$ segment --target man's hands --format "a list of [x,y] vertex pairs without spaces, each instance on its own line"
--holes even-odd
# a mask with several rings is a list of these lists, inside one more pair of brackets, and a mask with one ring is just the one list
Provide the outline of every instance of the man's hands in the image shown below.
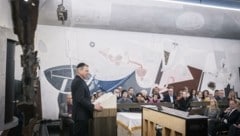
[[94,110],[98,111],[102,111],[103,109],[103,107],[99,104],[101,103],[97,103],[95,104],[94,105]]

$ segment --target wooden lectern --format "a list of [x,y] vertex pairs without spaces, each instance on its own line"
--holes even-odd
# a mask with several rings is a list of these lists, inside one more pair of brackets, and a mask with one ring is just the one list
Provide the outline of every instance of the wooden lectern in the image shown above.
[[104,95],[100,97],[101,99],[95,101],[98,102],[103,106],[104,110],[100,112],[95,111],[93,114],[93,120],[91,120],[89,129],[90,135],[91,136],[117,136],[117,129],[116,116],[117,112],[116,105],[116,96],[114,95],[106,94],[104,97]]
[[90,136],[115,136],[117,135],[117,131],[116,114],[117,113],[116,109],[105,109],[101,112],[94,112],[93,119],[90,124]]
[[156,132],[155,128],[158,126],[162,128],[162,136],[206,136],[208,135],[207,131],[208,131],[207,117],[198,115],[189,115],[185,112],[165,107],[164,108],[163,106],[161,110],[159,110],[143,107],[142,114],[142,136],[152,136],[156,134]]

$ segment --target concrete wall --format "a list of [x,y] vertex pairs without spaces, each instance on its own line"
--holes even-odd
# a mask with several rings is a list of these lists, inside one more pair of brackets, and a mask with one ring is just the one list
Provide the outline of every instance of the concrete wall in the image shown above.
[[[5,28],[4,28],[0,26],[0,59],[1,64],[0,67],[0,100],[0,110],[1,108],[0,115],[0,131],[6,129],[6,125],[4,122],[5,116],[5,87],[6,81],[5,83],[6,77],[6,63],[7,45],[7,39],[9,39],[16,40],[16,36],[13,33],[11,29]],[[9,124],[7,124],[7,127],[11,127],[11,123]]]
[[1,12],[0,19],[0,26],[8,28],[12,28],[13,27],[12,24],[11,6],[9,1],[11,0],[0,0],[0,14]]

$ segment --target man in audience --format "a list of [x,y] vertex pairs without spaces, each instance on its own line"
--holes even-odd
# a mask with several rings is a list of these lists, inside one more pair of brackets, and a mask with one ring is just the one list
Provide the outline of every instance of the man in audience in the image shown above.
[[226,103],[228,103],[227,98],[225,96],[225,91],[223,90],[219,90],[218,95],[218,99],[215,99],[219,102]]
[[173,86],[170,86],[169,85],[168,90],[167,94],[163,95],[164,98],[163,99],[164,102],[169,102],[174,103],[176,99],[176,95],[175,97],[174,92],[173,88],[174,90]]
[[214,98],[218,101],[220,98],[219,94],[219,90],[215,90],[214,93]]
[[132,100],[132,102],[136,101],[135,91],[133,87],[129,87],[128,91],[128,95],[131,100]]
[[121,91],[117,88],[116,87],[113,91],[113,94],[116,95],[117,99],[120,99],[121,97]]
[[229,106],[221,115],[220,113],[220,118],[221,120],[220,125],[218,129],[219,130],[228,130],[231,125],[235,124],[237,120],[240,115],[240,112],[238,110],[238,102],[235,98],[235,100],[229,100]]
[[72,119],[72,95],[70,94],[69,93],[66,97],[66,102],[61,103],[60,105],[60,109],[59,116],[61,120],[61,126],[65,132],[67,130],[70,132],[68,132],[70,136],[74,135],[73,134],[73,123],[74,123]]
[[142,92],[141,94],[140,92],[136,94],[136,101],[134,102],[139,103],[145,103],[145,100],[142,94]]
[[[128,104],[132,103],[132,101],[129,97],[128,99],[128,94],[127,90],[122,90],[122,92],[121,99],[120,97],[117,101],[118,104]],[[130,111],[128,109],[124,108],[119,108],[118,110],[122,112],[125,112]]]
[[177,109],[184,111],[187,111],[190,106],[190,101],[191,103],[190,98],[189,96],[188,98],[188,95],[186,91],[183,91],[182,94],[182,98],[176,101],[176,105]]
[[128,103],[132,103],[132,101],[129,97],[128,99],[128,94],[127,90],[122,90],[122,94],[120,99],[117,100],[117,103],[123,104]]
[[238,119],[235,124],[231,125],[229,129],[228,136],[240,136],[240,117],[239,115]]

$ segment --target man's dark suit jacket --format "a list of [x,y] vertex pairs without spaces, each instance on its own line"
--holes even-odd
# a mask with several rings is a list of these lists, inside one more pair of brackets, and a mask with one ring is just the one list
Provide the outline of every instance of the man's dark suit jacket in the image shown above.
[[[240,128],[233,125],[231,125],[229,129],[228,136],[239,136],[240,134]],[[236,120],[236,125],[240,124],[240,117],[239,115],[237,122]]]
[[[171,102],[170,95],[168,94],[163,95],[164,98],[163,99],[164,102]],[[176,97],[177,96],[173,96],[173,103],[175,103]]]
[[91,102],[91,98],[90,94],[89,89],[86,83],[83,79],[78,76],[75,76],[74,80],[72,82],[71,87],[73,102],[72,117],[74,121],[81,120],[87,120],[91,118],[92,118],[94,107],[94,106]]
[[240,113],[237,109],[235,110],[229,115],[227,115],[227,113],[222,112],[224,113],[220,114],[220,117],[223,119],[227,119],[227,125],[228,127],[233,124],[236,123],[237,120],[240,115]]

